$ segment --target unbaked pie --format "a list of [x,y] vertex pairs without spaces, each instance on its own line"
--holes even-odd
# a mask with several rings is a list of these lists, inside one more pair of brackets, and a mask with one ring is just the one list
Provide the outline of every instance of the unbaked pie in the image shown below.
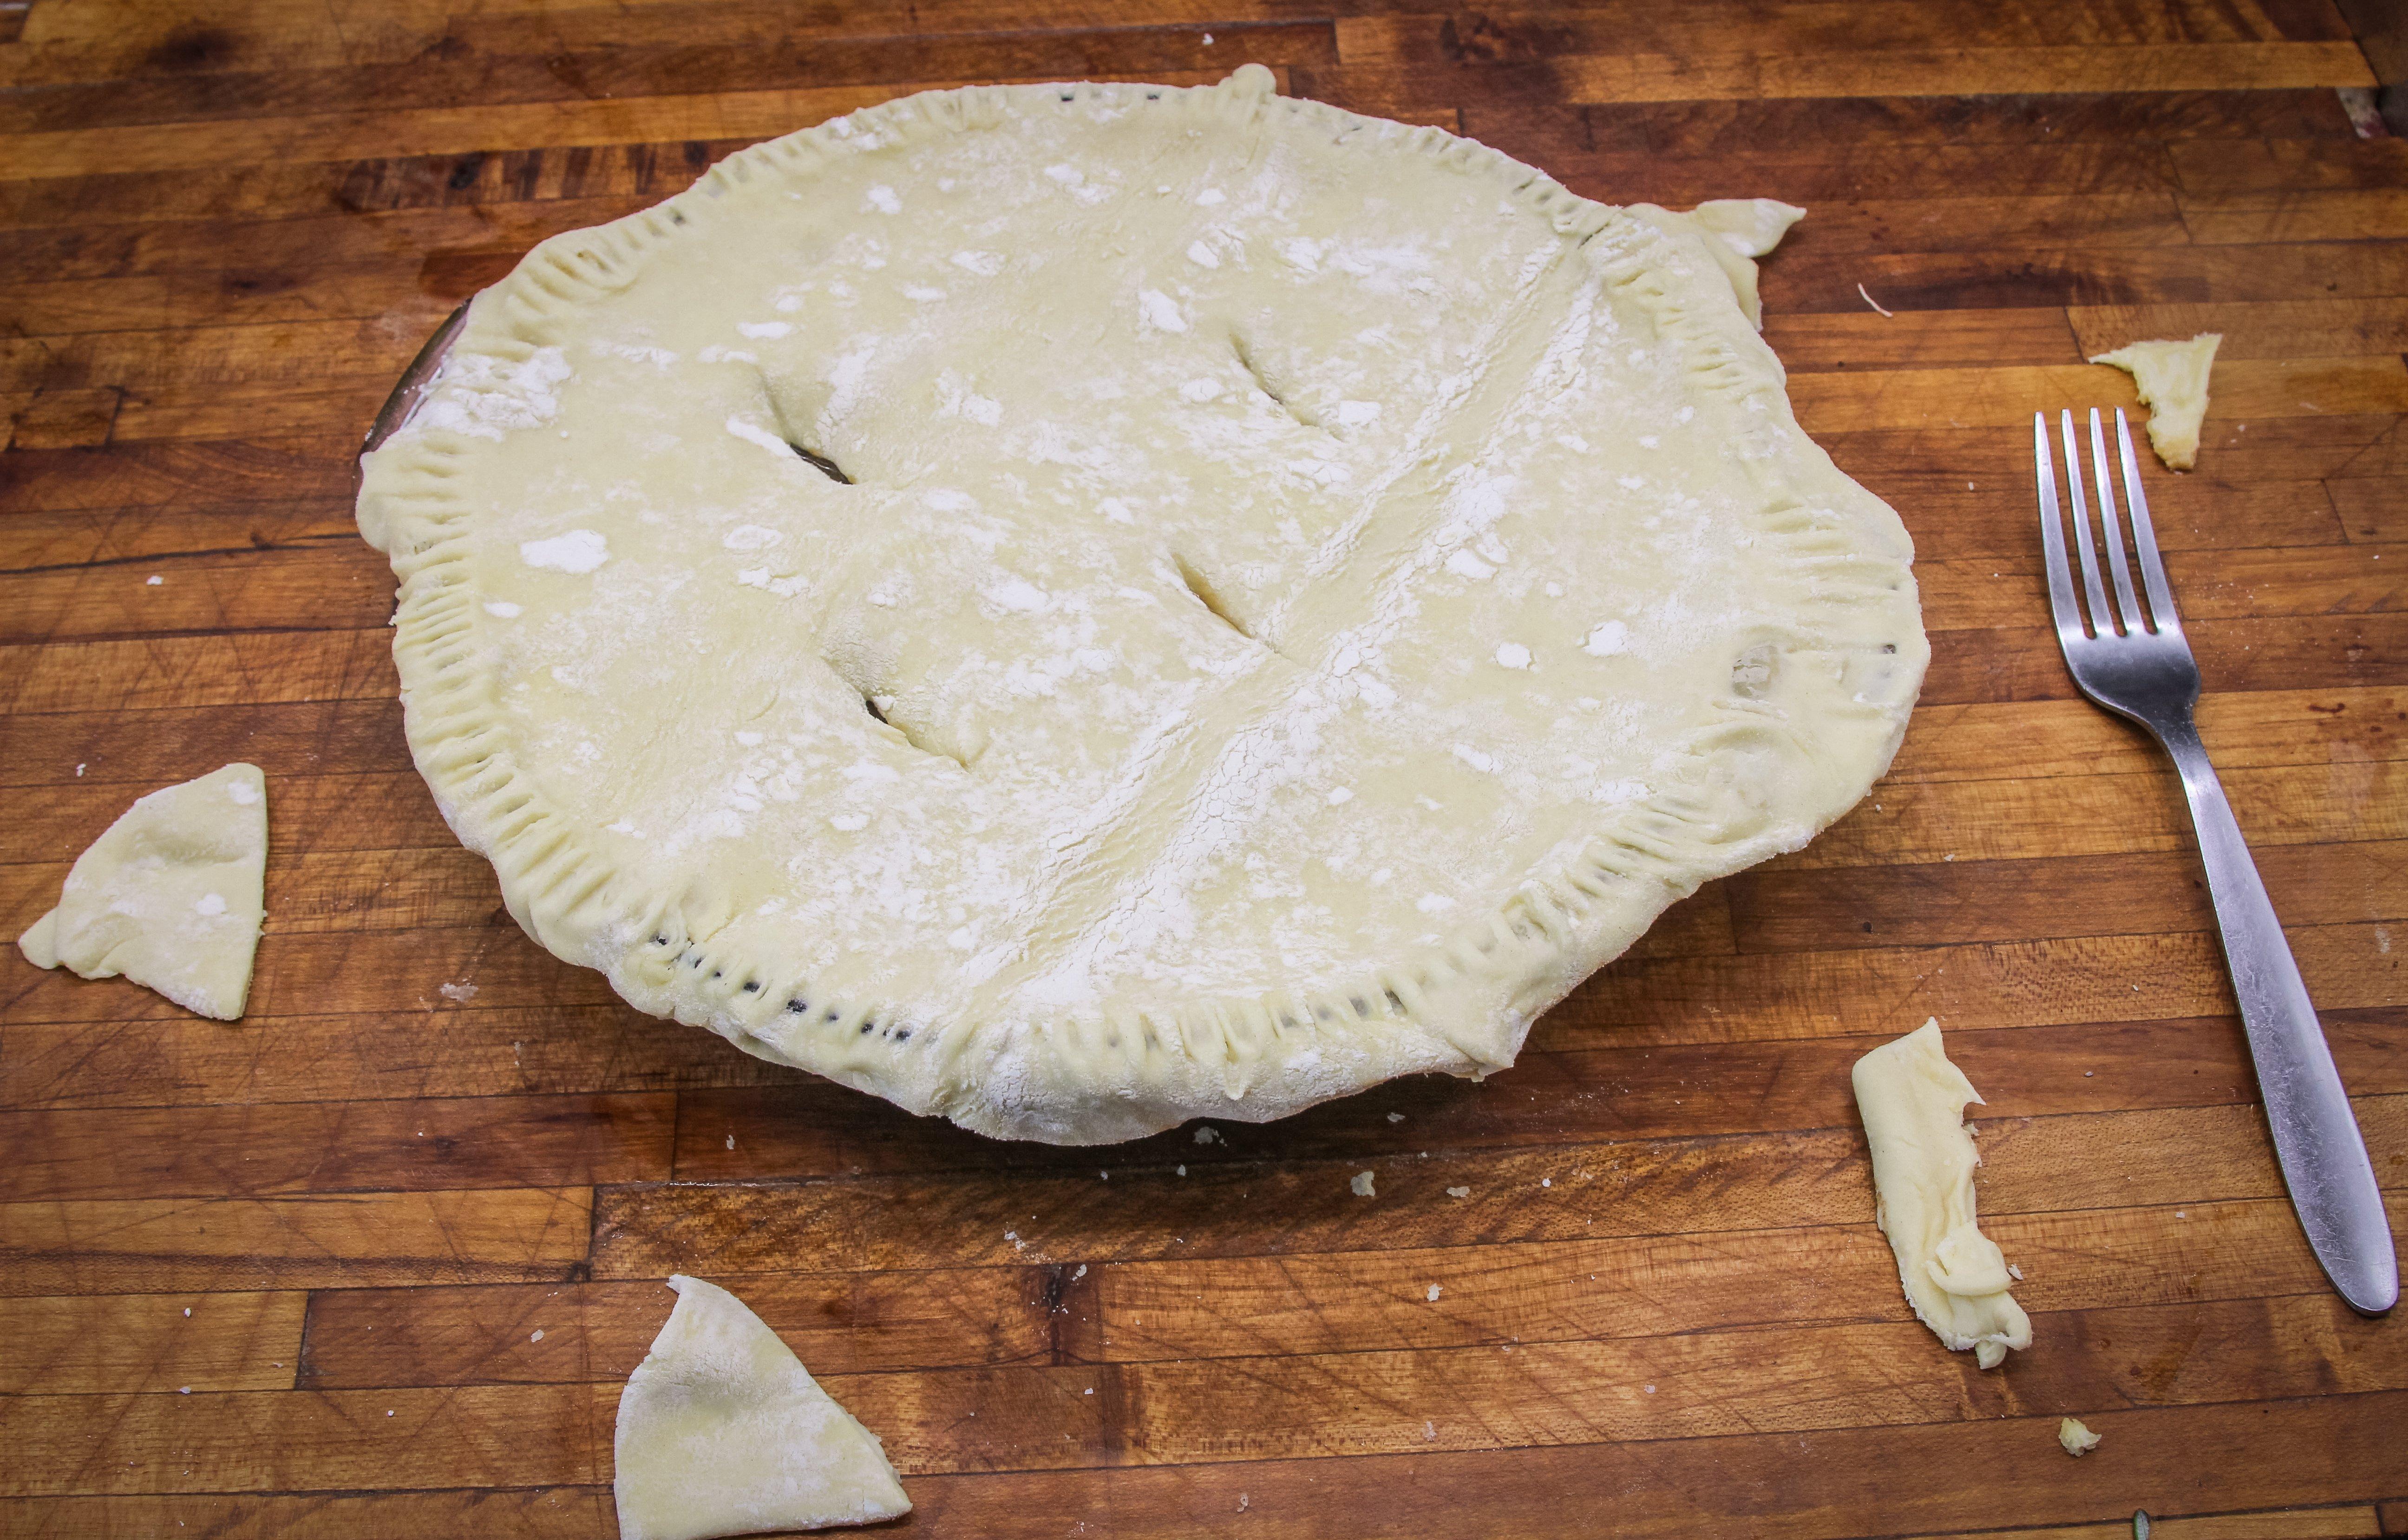
[[1197,1115],[1262,1120],[1410,1072],[1480,1075],[1511,1063],[1532,1020],[1703,881],[1798,846],[1857,800],[1892,757],[1927,662],[1905,533],[1890,509],[1837,471],[1793,421],[1778,364],[1749,325],[1751,223],[1598,205],[1476,142],[1279,96],[1253,65],[1216,87],[980,87],[896,100],[738,153],[659,207],[548,241],[481,296],[409,423],[366,459],[360,524],[402,578],[397,646],[413,754],[456,832],[493,861],[512,914],[559,957],[602,970],[636,1006],[711,1028],[739,1047],[994,1134],[1077,1144],[1135,1137]]

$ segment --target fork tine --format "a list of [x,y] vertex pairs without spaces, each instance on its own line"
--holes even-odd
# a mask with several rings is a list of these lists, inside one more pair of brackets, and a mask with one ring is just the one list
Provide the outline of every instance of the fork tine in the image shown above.
[[2043,413],[2034,413],[2034,453],[2043,549],[2052,608],[2062,645],[2070,648],[2085,640],[2081,616],[2071,575],[2057,488],[2052,449]]
[[2086,592],[2087,596],[2092,634],[2101,637],[2114,635],[2114,619],[2100,575],[2091,531],[2074,429],[2070,410],[2060,412],[2060,431],[2068,486],[2068,495]]
[[2113,580],[2124,633],[2128,635],[2141,635],[2148,624],[2134,591],[2123,535],[2119,525],[2100,410],[2090,408],[2088,423],[2094,478],[2094,489],[2103,533],[2101,560]]
[[2121,407],[2115,413],[2127,507],[2130,515],[2134,545],[2141,563],[2155,630],[2180,635],[2182,627],[2162,562],[2142,481],[2128,424]]

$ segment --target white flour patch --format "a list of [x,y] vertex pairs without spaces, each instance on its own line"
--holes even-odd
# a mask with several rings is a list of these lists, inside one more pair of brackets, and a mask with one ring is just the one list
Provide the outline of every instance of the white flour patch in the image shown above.
[[937,384],[940,416],[963,418],[988,427],[998,425],[1002,419],[1002,407],[998,401],[980,393],[956,371],[947,370],[939,374]]
[[588,529],[575,529],[554,537],[522,542],[518,548],[523,561],[533,567],[576,575],[591,574],[610,559],[607,539],[601,533]]
[[1007,576],[998,581],[990,584],[982,591],[983,596],[1005,609],[1024,613],[1033,613],[1044,610],[1051,601],[1046,592],[1023,578]]
[[824,435],[849,417],[858,401],[877,343],[873,340],[853,350],[838,357],[826,377],[832,393],[818,418],[818,424]]
[[542,426],[555,420],[559,409],[559,389],[573,374],[562,349],[552,347],[536,349],[525,361],[513,364],[483,354],[454,354],[445,363],[424,405],[410,426],[446,429],[478,438],[499,440],[507,431]]
[[794,458],[791,447],[781,436],[731,415],[724,424],[729,434],[784,458]]
[[1141,321],[1154,329],[1175,334],[1184,334],[1188,329],[1188,324],[1175,300],[1160,291],[1150,289],[1141,292],[1139,300]]

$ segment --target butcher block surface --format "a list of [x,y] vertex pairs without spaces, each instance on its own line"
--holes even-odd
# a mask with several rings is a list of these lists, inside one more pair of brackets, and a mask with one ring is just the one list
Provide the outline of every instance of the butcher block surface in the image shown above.
[[[0,921],[12,935],[52,904],[70,861],[139,793],[247,759],[269,778],[268,922],[246,1019],[204,1021],[124,981],[87,982],[0,957],[0,1532],[9,1535],[609,1536],[615,1398],[691,1272],[744,1297],[886,1446],[917,1508],[895,1532],[972,1537],[2126,1536],[2144,1508],[2161,1540],[2408,1534],[2408,1322],[2360,1319],[2325,1287],[2273,1163],[2175,780],[2147,743],[2075,695],[2048,629],[2029,485],[2032,410],[2133,404],[2129,379],[2082,359],[2135,338],[2224,333],[2198,471],[2146,475],[2208,691],[2200,723],[2316,998],[2385,1188],[2408,1197],[2408,145],[2355,128],[2342,91],[2374,81],[2329,0],[1665,0],[1541,12],[1280,0],[0,0]],[[1913,531],[1934,663],[1900,756],[1866,803],[1805,850],[1706,888],[1537,1026],[1520,1063],[1484,1082],[1401,1081],[1267,1128],[1220,1121],[1109,1149],[994,1144],[638,1014],[521,934],[410,768],[390,655],[391,574],[351,527],[353,454],[394,378],[445,313],[545,235],[648,206],[739,146],[929,85],[1089,78],[1205,83],[1252,60],[1292,93],[1473,135],[1610,203],[1772,195],[1812,211],[1763,269],[1767,329],[1805,427]],[[1914,1322],[1879,1233],[1848,1065],[1931,1015],[1977,1088],[1984,1225],[2022,1270],[2034,1346],[1986,1375]],[[2056,1443],[2066,1413],[2105,1436],[2078,1462]]]

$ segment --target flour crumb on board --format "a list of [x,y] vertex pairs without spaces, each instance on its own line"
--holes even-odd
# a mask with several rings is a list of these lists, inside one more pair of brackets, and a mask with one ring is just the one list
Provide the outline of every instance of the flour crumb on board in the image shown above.
[[1200,1146],[1213,1144],[1218,1136],[1216,1132],[1210,1124],[1197,1127],[1194,1135],[1194,1142]]
[[1374,1183],[1375,1173],[1369,1170],[1365,1170],[1354,1175],[1350,1180],[1350,1188],[1353,1193],[1359,1197],[1376,1197]]
[[1469,1185],[1463,1186],[1450,1186],[1445,1190],[1448,1196],[1456,1199],[1466,1199],[1470,1195],[1471,1190]]
[[2096,1447],[2102,1442],[2102,1436],[2091,1431],[2079,1419],[2070,1417],[2060,1419],[2057,1439],[2067,1454],[2079,1458]]
[[457,1003],[466,1003],[473,999],[479,992],[479,987],[474,983],[464,980],[459,982],[446,982],[438,985],[438,993],[448,1000]]
[[1426,1302],[1435,1303],[1440,1300],[1443,1292],[1442,1286],[1433,1283],[1427,1286],[1425,1298]]

